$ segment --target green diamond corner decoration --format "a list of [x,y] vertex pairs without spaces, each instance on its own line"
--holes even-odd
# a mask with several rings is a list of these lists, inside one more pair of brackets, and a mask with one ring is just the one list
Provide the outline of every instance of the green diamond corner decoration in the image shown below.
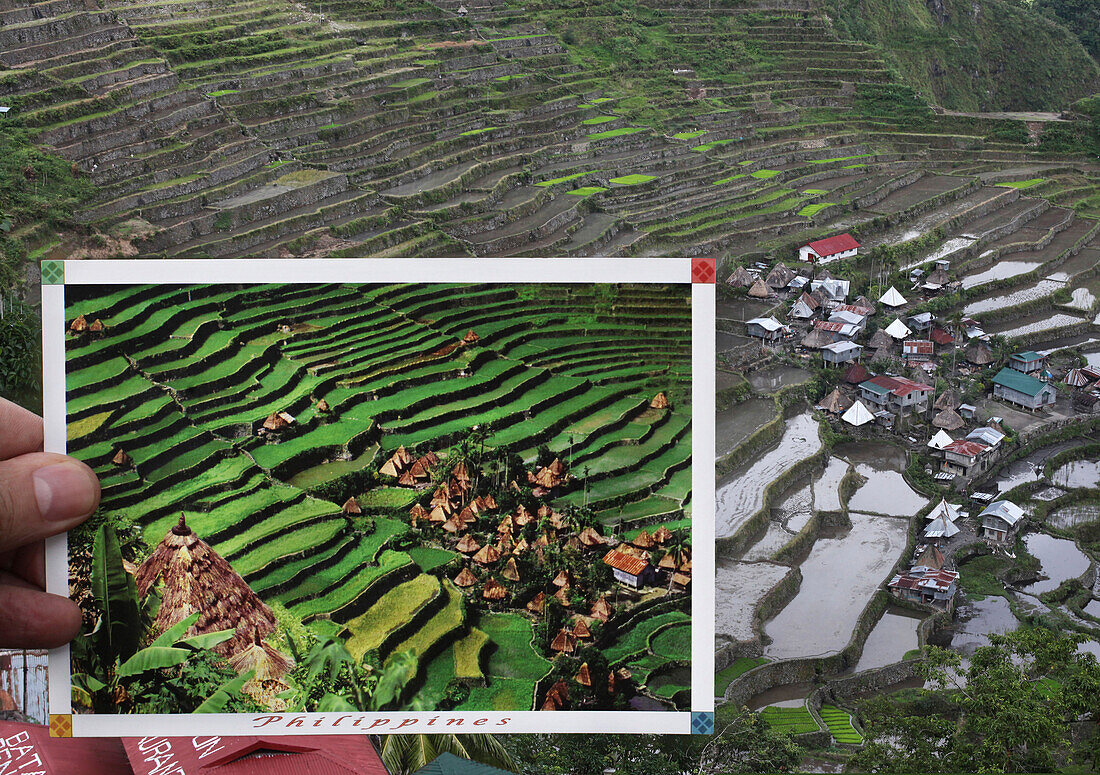
[[53,260],[42,261],[41,270],[42,283],[45,285],[63,285],[65,281],[64,262]]

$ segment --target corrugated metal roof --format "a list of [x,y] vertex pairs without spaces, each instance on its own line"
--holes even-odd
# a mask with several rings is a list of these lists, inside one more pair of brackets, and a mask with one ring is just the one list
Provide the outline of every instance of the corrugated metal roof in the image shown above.
[[808,247],[812,248],[820,257],[825,257],[853,249],[857,249],[861,245],[850,234],[846,233],[836,236],[808,243]]
[[993,379],[994,384],[1034,397],[1047,385],[1043,382],[1012,368],[1004,367]]
[[[389,775],[366,735],[334,735],[336,736],[250,737],[127,738],[123,742],[135,775],[169,772],[185,775]],[[178,769],[163,769],[168,757],[178,765]]]
[[630,556],[613,549],[607,553],[603,559],[604,562],[614,568],[625,572],[634,576],[639,576],[649,564],[647,559]]
[[14,775],[43,773],[47,775],[130,775],[131,770],[120,740],[105,738],[51,738],[47,726],[0,721],[0,771]]

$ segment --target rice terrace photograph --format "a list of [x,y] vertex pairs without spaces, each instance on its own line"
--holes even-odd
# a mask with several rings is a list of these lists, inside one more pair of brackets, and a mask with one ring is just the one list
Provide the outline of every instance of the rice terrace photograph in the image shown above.
[[68,537],[69,589],[82,608],[84,628],[70,650],[73,714],[273,713],[414,710],[464,711],[687,710],[691,705],[692,475],[692,288],[690,284],[529,283],[74,285],[64,286],[67,452],[91,465],[102,481],[102,503],[93,518]]

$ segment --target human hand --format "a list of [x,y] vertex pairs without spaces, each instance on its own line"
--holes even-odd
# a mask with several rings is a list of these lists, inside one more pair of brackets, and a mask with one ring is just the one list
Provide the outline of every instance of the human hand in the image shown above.
[[41,418],[0,397],[0,647],[21,648],[53,648],[68,642],[77,635],[82,620],[78,606],[66,597],[45,593],[45,566],[44,539],[77,526],[93,513],[99,502],[100,490],[96,476],[85,464],[63,455],[42,452],[43,430]]

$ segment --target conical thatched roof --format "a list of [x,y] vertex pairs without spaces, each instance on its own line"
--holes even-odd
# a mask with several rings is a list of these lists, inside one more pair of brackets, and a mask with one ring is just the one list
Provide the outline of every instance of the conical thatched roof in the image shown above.
[[499,524],[497,528],[497,533],[511,533],[515,531],[516,526],[511,516],[512,515],[506,515]]
[[275,431],[287,428],[290,424],[284,415],[286,413],[272,412],[265,420],[262,427],[270,431]]
[[567,629],[562,628],[551,643],[551,649],[557,652],[570,654],[575,651],[576,644],[576,640]]
[[645,529],[630,542],[638,547],[645,549],[651,549],[656,545],[656,541]]
[[957,390],[952,388],[947,390],[938,397],[934,404],[934,408],[938,410],[951,409],[956,409],[961,403],[961,399]]
[[669,553],[662,557],[658,564],[658,568],[665,570],[670,570],[675,571],[677,568],[677,564],[675,559],[671,553]]
[[531,523],[534,518],[522,504],[519,505],[513,518],[514,524],[520,527],[523,527]]
[[537,548],[548,547],[550,543],[546,533],[542,533],[535,541],[533,545]]
[[568,587],[570,584],[570,573],[566,570],[562,570],[557,575],[552,582],[556,587]]
[[452,476],[460,482],[468,482],[470,478],[469,472],[467,467],[465,461],[461,461],[452,469]]
[[729,286],[736,288],[748,287],[752,285],[755,281],[752,275],[748,272],[746,268],[738,266],[726,281]]
[[874,303],[864,295],[860,295],[854,300],[853,304],[871,310],[871,315],[875,314],[876,308]]
[[851,407],[853,402],[844,395],[840,393],[839,389],[834,389],[831,393],[819,402],[816,407],[832,414],[841,414]]
[[546,601],[546,593],[539,591],[532,600],[527,603],[526,609],[534,613],[541,614],[544,612]]
[[573,625],[573,634],[577,637],[583,639],[592,637],[592,634],[587,622],[584,617],[578,614],[579,615],[574,616]]
[[994,358],[993,354],[989,346],[980,341],[975,341],[968,344],[965,350],[965,358],[969,363],[980,366],[989,364],[993,362]]
[[658,409],[668,408],[670,404],[668,399],[664,392],[660,392],[654,396],[650,403],[650,407]]
[[566,608],[572,607],[572,602],[569,597],[568,593],[570,588],[567,586],[563,586],[552,596]]
[[101,333],[105,331],[105,326],[100,319],[95,319],[90,325],[88,330],[92,333]]
[[425,481],[430,480],[431,474],[428,466],[423,459],[414,461],[405,473],[419,481]]
[[857,362],[850,365],[846,370],[843,377],[844,381],[849,384],[859,384],[871,378],[871,372],[862,364]]
[[409,513],[411,520],[414,524],[421,519],[427,518],[429,514],[428,510],[424,508],[421,504],[417,503],[409,509]]
[[751,287],[748,292],[748,295],[755,298],[768,298],[770,295],[770,291],[763,281],[764,280],[757,280]]
[[925,278],[925,282],[934,285],[946,285],[950,280],[949,273],[941,267],[938,267]]
[[406,466],[413,462],[414,458],[402,444],[395,452],[391,459],[395,459],[401,466]]
[[326,399],[322,398],[317,401],[315,406],[317,411],[321,413],[326,413],[330,411],[330,406]]
[[461,532],[465,523],[458,519],[457,516],[453,516],[444,522],[442,526],[445,532],[453,534]]
[[87,331],[88,327],[87,321],[84,315],[80,315],[73,320],[69,327],[70,331],[77,333],[81,333]]
[[601,597],[592,604],[590,612],[593,617],[602,621],[607,621],[610,617],[612,613],[612,608],[605,597]]
[[879,329],[872,337],[868,343],[868,349],[877,349],[885,347],[890,347],[893,345],[894,341],[884,329]]
[[292,687],[282,679],[295,665],[294,660],[266,643],[255,643],[229,659],[230,665],[239,675],[252,671],[254,676],[242,686],[242,692],[250,697],[262,707],[269,710],[282,710],[286,708],[286,702],[277,696]]
[[132,464],[132,460],[128,454],[122,449],[118,449],[110,462],[115,465],[121,467],[128,467]]
[[531,548],[525,538],[521,537],[519,541],[515,545],[512,551],[513,555],[520,556]]
[[935,427],[950,431],[957,430],[965,426],[965,421],[957,412],[952,409],[945,409],[937,414],[932,422]]
[[416,477],[412,475],[411,469],[403,472],[398,479],[398,485],[405,487],[415,487],[418,481]]
[[477,583],[477,577],[471,572],[469,568],[464,567],[460,573],[453,580],[457,586],[465,588],[473,585]]
[[602,536],[592,527],[588,527],[579,533],[578,538],[580,542],[583,546],[591,548],[606,545],[607,539]]
[[465,335],[462,341],[468,344],[475,343],[480,341],[480,337],[473,329],[469,329]]
[[769,287],[777,290],[785,288],[795,278],[795,273],[783,263],[777,263],[769,273],[764,283]]
[[673,533],[666,526],[662,525],[653,534],[654,539],[660,544],[664,544],[674,537]]
[[200,618],[188,634],[202,634],[231,629],[237,630],[233,638],[214,649],[225,658],[238,654],[256,643],[261,642],[275,630],[276,624],[273,612],[251,589],[241,576],[228,563],[190,529],[181,514],[179,524],[170,531],[137,570],[136,577],[139,594],[144,598],[158,582],[163,582],[162,602],[152,629],[159,634],[195,613],[200,612]]
[[513,582],[520,582],[520,574],[514,557],[509,559],[501,573],[502,577]]
[[456,549],[460,552],[466,554],[471,554],[477,552],[482,548],[478,541],[474,538],[472,534],[466,534],[456,545]]
[[815,328],[808,333],[801,341],[801,345],[808,349],[820,349],[834,342],[832,338],[825,330]]
[[387,476],[395,478],[399,477],[401,473],[393,459],[391,458],[385,462],[378,472],[381,475]]
[[342,507],[342,512],[345,514],[361,514],[362,510],[354,496],[347,499]]
[[592,687],[592,680],[587,662],[583,663],[574,677],[574,680],[578,683],[587,687]]
[[474,561],[483,565],[487,565],[498,561],[502,556],[500,550],[491,544],[487,544],[473,556]]
[[494,579],[490,578],[483,588],[482,593],[483,598],[489,600],[502,600],[506,598],[508,594],[506,589],[498,582]]
[[446,522],[449,516],[448,511],[443,505],[437,505],[430,513],[429,518],[430,522],[440,524]]

